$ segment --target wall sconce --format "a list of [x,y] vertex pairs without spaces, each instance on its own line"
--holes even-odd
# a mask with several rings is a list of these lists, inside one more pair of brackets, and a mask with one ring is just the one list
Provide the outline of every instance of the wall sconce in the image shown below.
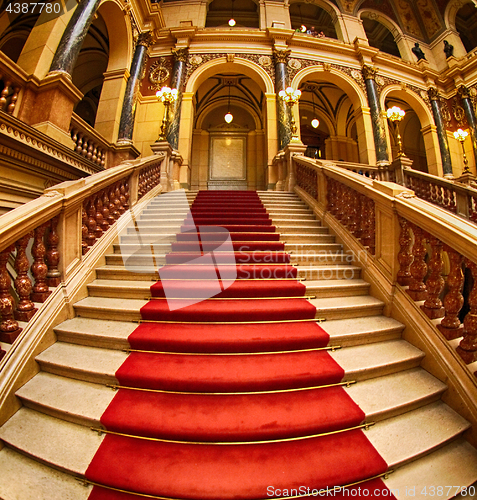
[[463,153],[464,169],[464,174],[469,174],[471,173],[470,169],[468,165],[468,160],[466,156],[464,145],[464,142],[467,136],[468,136],[468,132],[463,130],[464,129],[459,129],[453,133],[455,139],[459,141],[461,144]]
[[398,150],[397,157],[405,156],[403,151],[402,146],[401,136],[399,130],[399,123],[405,115],[405,111],[401,109],[397,106],[393,106],[392,108],[387,109],[387,118],[395,125],[396,133],[396,138],[398,146]]
[[156,92],[156,96],[163,102],[164,106],[164,114],[162,122],[159,136],[158,140],[162,141],[166,139],[168,120],[168,113],[170,104],[176,101],[178,96],[178,89],[172,89],[169,87],[165,86],[161,88],[161,90]]
[[279,97],[289,106],[291,117],[290,126],[292,134],[292,138],[297,138],[297,129],[293,114],[293,107],[299,100],[301,95],[301,91],[299,89],[295,90],[291,87],[285,88],[287,89],[279,91]]

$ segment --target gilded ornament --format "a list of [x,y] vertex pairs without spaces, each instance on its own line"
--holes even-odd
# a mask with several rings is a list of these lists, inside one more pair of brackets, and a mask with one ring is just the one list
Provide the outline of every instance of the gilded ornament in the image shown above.
[[149,73],[148,78],[150,83],[149,90],[159,90],[162,85],[169,77],[170,73],[169,69],[165,66],[166,62],[164,58],[160,58],[159,60],[152,64]]
[[276,64],[281,63],[287,64],[287,59],[292,51],[290,49],[286,50],[280,50],[274,49],[273,52]]
[[193,55],[189,60],[189,62],[193,65],[197,65],[201,64],[203,60],[201,56],[197,55]]
[[295,70],[299,70],[301,67],[301,63],[296,59],[290,59],[288,62],[288,66],[293,69]]
[[385,83],[384,79],[382,79],[384,78],[383,77],[379,76],[379,75],[375,77],[375,80],[378,85],[383,86]]
[[354,68],[351,72],[351,76],[356,80],[362,80],[363,76],[359,70],[355,69]]
[[188,54],[188,49],[186,48],[173,48],[171,51],[175,59],[175,61],[180,62],[184,62],[184,64],[187,60]]
[[364,79],[375,79],[377,71],[376,68],[372,67],[368,65],[363,65],[362,70],[362,74],[363,72]]
[[261,56],[258,60],[259,64],[264,67],[268,67],[271,66],[272,62],[271,58],[268,56]]

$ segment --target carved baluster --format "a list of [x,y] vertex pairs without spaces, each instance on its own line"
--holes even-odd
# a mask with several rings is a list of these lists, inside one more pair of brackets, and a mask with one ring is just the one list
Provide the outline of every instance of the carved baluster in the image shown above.
[[450,270],[447,279],[447,283],[448,291],[444,298],[445,316],[438,326],[439,329],[448,340],[459,338],[462,334],[462,326],[459,318],[459,314],[464,303],[464,299],[462,294],[462,290],[464,282],[464,277],[462,269],[462,263],[463,257],[457,252],[446,246],[445,249],[449,257],[450,263]]
[[450,189],[449,188],[450,193],[449,198],[449,210],[455,213],[457,212],[456,201],[456,196],[454,191]]
[[363,245],[368,247],[369,252],[374,255],[375,253],[375,204],[373,200],[367,197],[366,196],[365,211],[365,215],[366,219],[364,235],[363,234],[362,241]]
[[14,299],[10,292],[11,280],[8,273],[7,264],[9,258],[15,247],[12,245],[0,253],[0,316],[1,320],[0,325],[0,341],[12,344],[22,330],[19,326],[13,315],[14,305]]
[[81,155],[83,154],[83,135],[80,133],[78,133],[77,140],[76,152]]
[[46,252],[45,259],[48,266],[47,281],[48,286],[55,287],[61,283],[61,273],[58,268],[60,260],[60,253],[58,249],[59,241],[59,236],[57,230],[59,220],[59,216],[54,216],[51,220],[46,238]]
[[397,274],[397,282],[401,285],[409,285],[412,279],[410,271],[410,267],[414,258],[412,252],[412,239],[411,239],[409,223],[406,219],[400,217],[399,221],[401,228],[399,239],[400,249],[398,253],[398,261],[400,265],[400,268]]
[[358,193],[356,209],[357,221],[357,225],[355,234],[356,238],[361,239],[363,235],[366,228],[365,208],[366,204],[366,199],[364,195],[360,193]]
[[117,217],[115,213],[116,207],[115,203],[114,202],[114,185],[113,185],[108,188],[109,208],[109,210],[110,214],[108,218],[108,223],[109,221],[110,225],[114,224],[115,221]]
[[0,110],[2,110],[6,111],[6,107],[7,99],[9,92],[9,88],[12,82],[10,80],[6,80],[4,83],[5,85],[1,92],[0,93]]
[[349,207],[350,209],[347,224],[348,228],[353,235],[356,235],[358,225],[357,214],[358,193],[354,190],[350,188]]
[[31,297],[34,302],[44,302],[51,293],[46,280],[48,271],[48,267],[45,261],[46,251],[46,247],[44,243],[44,236],[48,223],[39,227],[34,230],[34,240],[32,248],[32,253],[34,261],[31,267],[31,271],[35,281]]
[[95,144],[92,153],[91,162],[92,160],[95,164],[97,162],[97,158],[98,148]]
[[106,159],[106,155],[105,151],[102,151],[101,154],[100,161],[100,165],[103,167],[105,167]]
[[121,215],[126,211],[125,204],[126,200],[123,193],[122,193],[121,189],[123,182],[124,181],[119,181],[116,185],[116,196],[119,202],[118,209],[118,210]]
[[88,215],[86,211],[85,207],[83,204],[82,211],[82,255],[85,255],[88,251],[89,250],[88,239],[89,232],[88,227]]
[[345,186],[339,182],[337,182],[337,197],[336,210],[334,215],[338,220],[342,220],[343,217],[345,213],[345,209],[344,209],[346,201],[346,195]]
[[74,148],[72,149],[76,150],[78,138],[78,133],[77,129],[73,128],[70,130],[70,134],[72,139],[74,143]]
[[426,238],[423,230],[416,226],[413,226],[414,239],[414,243],[412,251],[414,259],[410,267],[411,278],[408,289],[405,291],[416,301],[426,300],[428,296],[427,288],[424,279],[427,274],[427,265],[425,261],[425,257],[427,252],[425,244]]
[[470,310],[465,316],[463,324],[463,338],[460,342],[457,351],[465,363],[468,364],[477,360],[477,264],[467,259],[466,260],[466,265],[471,271],[473,282],[468,301]]
[[17,100],[18,100],[18,95],[20,91],[20,87],[14,87],[12,96],[10,98],[10,102],[7,109],[7,113],[11,115],[12,115],[15,109]]
[[84,137],[83,140],[82,146],[82,150],[81,152],[82,156],[87,157],[88,152],[88,148],[89,142],[92,142],[86,137]]
[[14,266],[17,273],[17,277],[14,281],[15,286],[19,299],[17,306],[14,312],[15,319],[26,322],[30,320],[37,311],[30,297],[32,290],[32,282],[28,275],[28,271],[30,267],[30,263],[26,254],[26,248],[33,233],[31,232],[19,239],[16,243],[16,249],[17,251]]
[[326,176],[326,193],[327,207],[327,211],[333,214],[334,209],[335,205],[335,198],[334,194],[335,186],[334,180]]
[[88,140],[88,146],[87,151],[85,155],[88,160],[90,160],[92,159],[94,144],[92,140]]
[[93,195],[88,198],[87,203],[86,209],[88,216],[87,224],[88,228],[88,233],[87,242],[89,246],[93,246],[96,240],[96,233],[95,235],[96,227],[96,210],[94,202],[96,195]]
[[126,210],[130,208],[129,203],[130,196],[129,189],[129,182],[127,177],[122,184],[121,192],[122,192],[125,199],[125,205],[124,205]]
[[96,212],[95,216],[96,224],[95,235],[98,239],[102,236],[103,230],[103,204],[102,197],[101,193],[97,193],[96,196],[95,208]]
[[109,205],[110,207],[110,201],[108,195],[108,189],[105,189],[102,191],[103,195],[103,222],[102,227],[105,232],[113,222],[114,224],[114,219],[110,214]]
[[126,185],[126,181],[124,178],[119,184],[119,195],[121,210],[121,214],[122,214],[127,210],[128,206],[126,195],[126,188],[125,183]]
[[444,278],[442,276],[442,272],[444,264],[442,257],[442,243],[437,238],[433,237],[430,240],[432,251],[432,256],[428,265],[430,272],[430,274],[426,282],[428,297],[425,302],[421,307],[422,309],[430,319],[440,318],[444,316],[445,312],[440,296],[444,288],[445,282]]
[[118,198],[117,197],[116,188],[116,184],[115,184],[111,186],[110,191],[110,202],[112,202],[112,209],[110,204],[110,210],[115,220],[119,219],[120,213],[118,209],[120,203]]

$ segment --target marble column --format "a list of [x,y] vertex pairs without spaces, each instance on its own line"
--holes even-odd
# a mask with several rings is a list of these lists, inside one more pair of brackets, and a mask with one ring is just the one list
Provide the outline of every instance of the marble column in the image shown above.
[[474,108],[470,96],[468,88],[463,85],[461,85],[458,90],[458,93],[461,99],[462,105],[464,109],[467,121],[469,126],[470,132],[470,136],[472,143],[476,166],[477,164],[477,123]]
[[171,88],[176,88],[178,92],[177,100],[170,104],[169,111],[171,118],[167,133],[167,140],[176,151],[178,147],[181,109],[183,86],[184,88],[186,73],[186,65],[188,54],[188,48],[177,48],[172,50],[174,57],[174,62],[171,80]]
[[87,34],[101,0],[80,0],[64,32],[50,67],[50,72],[63,72],[72,75],[73,70],[84,40]]
[[443,172],[444,176],[452,176],[452,166],[449,146],[445,127],[439,102],[439,95],[436,88],[431,87],[428,91],[435,123],[437,130],[438,139],[441,156]]
[[118,143],[124,144],[128,144],[132,143],[132,139],[134,127],[137,99],[140,83],[143,77],[147,53],[148,48],[152,41],[152,37],[151,32],[140,33],[137,43],[135,51],[131,65],[129,78],[127,82],[120,121],[118,137]]
[[279,95],[279,92],[286,89],[289,85],[289,80],[287,66],[287,59],[291,51],[289,50],[280,50],[274,49],[273,53],[275,60],[275,85],[277,109],[278,138],[279,146],[279,150],[283,150],[289,143],[292,137],[290,125],[290,110],[288,106]]
[[387,144],[384,123],[378,95],[377,86],[375,81],[376,69],[370,66],[364,64],[362,71],[366,88],[371,117],[376,154],[376,162],[378,166],[390,165],[387,149]]

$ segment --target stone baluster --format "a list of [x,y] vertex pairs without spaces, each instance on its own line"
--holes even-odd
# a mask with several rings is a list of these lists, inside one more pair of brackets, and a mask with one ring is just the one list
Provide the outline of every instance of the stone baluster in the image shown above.
[[400,217],[399,222],[401,228],[399,238],[400,249],[398,253],[398,260],[400,268],[397,274],[397,282],[403,286],[408,286],[411,281],[410,267],[414,258],[412,252],[412,239],[411,239],[409,223],[406,219]]
[[83,147],[83,135],[80,133],[78,133],[76,141],[76,148],[75,150],[78,154],[82,155]]
[[4,87],[0,93],[0,110],[2,110],[6,111],[6,105],[10,87],[12,82],[8,79],[6,79],[4,83]]
[[102,193],[97,193],[96,195],[95,206],[96,213],[95,217],[96,223],[95,235],[98,239],[102,236],[103,232],[103,222],[104,224],[103,215],[103,208]]
[[[129,201],[130,197],[129,188],[129,181],[127,177],[123,182],[122,184],[122,188],[121,189],[125,199],[125,206],[126,210],[130,208]],[[124,193],[123,191],[124,188]]]
[[412,251],[414,258],[410,268],[411,278],[408,289],[405,291],[416,301],[426,300],[428,296],[427,288],[424,279],[427,274],[427,265],[425,261],[427,250],[425,245],[426,237],[423,230],[416,226],[413,226],[414,239],[414,243]]
[[11,281],[7,267],[8,260],[15,247],[13,245],[0,252],[0,336],[0,341],[12,344],[22,330],[15,319],[13,314],[15,303],[10,291]]
[[81,154],[83,157],[87,157],[89,144],[90,140],[86,137],[83,137],[82,149]]
[[335,190],[336,186],[334,180],[328,177],[326,177],[326,185],[327,191],[326,189],[327,211],[328,211],[332,214],[334,213],[335,205]]
[[108,189],[105,189],[102,191],[103,195],[103,209],[102,207],[103,215],[103,222],[102,227],[105,232],[113,222],[114,224],[114,218],[111,216],[109,206],[110,206],[110,202],[108,194]]
[[126,210],[124,205],[126,200],[124,196],[121,192],[121,189],[122,181],[120,181],[116,183],[116,198],[118,201],[118,210],[121,216]]
[[362,242],[364,246],[368,247],[369,252],[373,255],[375,254],[375,204],[373,200],[367,197],[366,196],[365,210],[364,208],[366,218],[365,229],[364,234],[362,238]]
[[358,228],[357,211],[358,196],[356,191],[352,189],[349,189],[349,214],[347,220],[347,226],[351,233],[356,236],[357,228]]
[[440,318],[444,316],[445,312],[440,296],[444,288],[445,281],[442,275],[444,264],[442,256],[442,242],[434,237],[430,237],[430,243],[432,250],[432,255],[428,265],[430,272],[430,274],[426,282],[428,296],[421,308],[430,319]]
[[11,115],[13,115],[16,105],[16,101],[17,103],[19,93],[21,89],[19,89],[21,88],[16,86],[13,90],[13,93],[10,98],[10,102],[7,108],[7,113]]
[[98,148],[95,144],[92,153],[91,161],[94,161],[92,162],[97,163],[97,161],[98,155],[97,157],[98,152]]
[[477,264],[467,259],[466,260],[466,265],[471,271],[473,281],[473,285],[468,299],[468,303],[470,308],[464,319],[463,326],[463,338],[460,342],[457,351],[465,363],[468,364],[477,360]]
[[119,197],[121,205],[121,214],[122,214],[129,208],[126,196],[126,188],[125,184],[127,183],[126,179],[124,179],[120,181],[119,186]]
[[31,232],[20,238],[16,243],[16,249],[17,251],[14,266],[17,273],[17,276],[14,281],[15,286],[19,299],[14,314],[15,319],[26,322],[30,320],[37,311],[31,299],[32,285],[32,281],[28,275],[28,271],[30,267],[30,263],[26,254],[26,248],[34,233]]
[[47,279],[47,283],[49,287],[57,287],[61,282],[61,273],[58,267],[60,260],[60,253],[58,248],[59,242],[59,235],[57,230],[59,219],[59,215],[52,218],[50,222],[46,239],[46,250],[45,259],[48,266]]
[[444,298],[445,316],[438,327],[442,334],[449,340],[457,338],[462,335],[462,326],[459,318],[459,314],[464,303],[464,299],[462,294],[462,290],[464,282],[464,277],[462,269],[462,265],[463,257],[457,252],[449,247],[445,246],[445,251],[447,252],[450,262],[450,270],[447,279],[447,286],[448,290]]
[[34,302],[44,302],[51,293],[46,280],[48,271],[48,267],[45,261],[46,251],[46,247],[44,243],[44,236],[48,223],[39,227],[34,230],[34,240],[32,248],[32,254],[34,261],[31,267],[31,271],[35,281],[31,297]]
[[88,251],[89,250],[88,239],[89,232],[88,227],[88,215],[85,208],[84,204],[83,203],[82,212],[82,255],[85,255]]
[[92,161],[94,145],[94,143],[92,140],[88,140],[88,147],[86,155],[85,155],[88,160]]
[[114,221],[118,219],[120,215],[118,208],[119,204],[119,200],[116,197],[116,186],[114,183],[110,188],[109,192],[110,206],[110,210],[112,217],[113,215]]
[[91,195],[85,202],[85,206],[88,217],[87,223],[88,229],[88,233],[87,242],[89,246],[93,246],[96,240],[96,233],[95,235],[96,227],[96,210],[94,202],[96,197],[95,195]]

